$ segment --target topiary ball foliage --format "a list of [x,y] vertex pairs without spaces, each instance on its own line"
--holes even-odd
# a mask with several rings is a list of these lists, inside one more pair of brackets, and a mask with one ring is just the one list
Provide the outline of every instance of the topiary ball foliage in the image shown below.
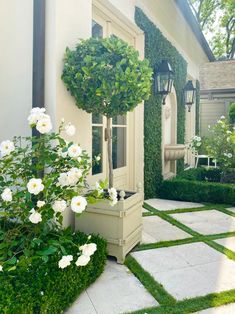
[[100,114],[104,115],[110,118],[119,115],[123,115],[129,111],[132,111],[141,101],[149,98],[151,86],[152,75],[152,71],[147,60],[139,60],[137,51],[122,40],[112,36],[111,38],[99,39],[92,38],[80,41],[75,50],[66,49],[62,79],[67,87],[71,94],[75,98],[77,107],[82,109],[89,113]]

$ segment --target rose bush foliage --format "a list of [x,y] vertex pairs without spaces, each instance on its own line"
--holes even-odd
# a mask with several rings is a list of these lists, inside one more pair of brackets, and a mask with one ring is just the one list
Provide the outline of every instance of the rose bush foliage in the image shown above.
[[189,149],[191,149],[194,154],[197,153],[198,153],[198,152],[202,145],[202,140],[200,136],[194,136],[191,140],[188,145],[187,145]]
[[[85,266],[96,251],[96,244],[90,242],[89,236],[83,246],[79,246],[75,243],[69,243],[78,248],[76,257],[66,250],[68,242],[71,242],[71,237],[66,237],[66,232],[61,233],[63,222],[63,215],[65,211],[71,210],[77,214],[81,214],[85,209],[88,202],[104,198],[104,191],[105,183],[96,183],[96,189],[91,190],[86,181],[86,177],[90,170],[92,163],[87,153],[78,144],[65,141],[62,136],[65,131],[67,135],[74,135],[75,127],[70,124],[65,125],[64,121],[61,122],[58,133],[50,132],[52,128],[51,118],[45,113],[45,108],[35,108],[31,111],[28,121],[31,127],[36,129],[40,133],[40,137],[15,137],[13,141],[5,140],[0,145],[0,271],[12,271],[19,267],[29,267],[35,259],[39,259],[46,264],[52,254],[58,257],[58,267],[62,269],[69,266],[73,262],[78,266]],[[117,200],[112,192],[110,199],[112,203]]]
[[222,169],[235,168],[235,140],[234,142],[235,131],[225,118],[226,117],[222,116],[213,127],[209,127],[209,135],[206,141],[207,151],[209,155],[215,159]]

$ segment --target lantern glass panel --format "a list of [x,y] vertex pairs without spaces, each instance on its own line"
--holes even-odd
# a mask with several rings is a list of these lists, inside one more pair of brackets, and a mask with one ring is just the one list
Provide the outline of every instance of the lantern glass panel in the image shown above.
[[185,93],[185,98],[186,104],[192,104],[194,101],[194,97],[195,93],[194,90],[186,90]]
[[157,90],[159,93],[166,94],[169,92],[169,88],[171,83],[170,83],[169,79],[170,77],[168,73],[158,73],[157,76]]

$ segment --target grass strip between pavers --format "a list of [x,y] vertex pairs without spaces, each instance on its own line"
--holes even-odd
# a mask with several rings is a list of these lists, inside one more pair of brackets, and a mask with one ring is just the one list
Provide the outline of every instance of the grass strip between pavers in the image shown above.
[[174,304],[176,301],[164,288],[162,285],[155,281],[153,277],[139,265],[139,263],[130,255],[128,255],[125,261],[125,264],[130,270],[140,281],[154,298],[160,303],[158,304]]
[[232,251],[221,245],[216,242],[208,240],[209,241],[205,240],[204,242],[211,247],[227,256],[228,258],[234,260],[235,262],[235,252]]
[[224,305],[235,302],[235,290],[229,290],[222,292],[209,294],[205,296],[188,299],[181,301],[179,301],[173,305],[174,304],[162,305],[156,307],[143,309],[138,311],[132,312],[132,314],[187,314],[192,313],[213,307],[216,307]]
[[[200,242],[204,242],[209,241],[226,238],[233,237],[235,236],[235,231],[233,232],[223,233],[211,235],[203,235],[191,237],[189,238],[174,240],[163,241],[154,243],[141,244],[132,251],[138,251],[152,249],[167,247],[175,246],[180,245],[193,243]],[[219,251],[225,254],[225,253],[221,251],[221,248]],[[231,251],[230,251],[230,252],[234,253]]]

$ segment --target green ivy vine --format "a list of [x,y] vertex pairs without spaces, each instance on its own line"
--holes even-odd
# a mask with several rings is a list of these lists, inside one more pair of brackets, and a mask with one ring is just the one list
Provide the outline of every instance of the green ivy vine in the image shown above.
[[[145,56],[150,62],[150,64],[155,70],[164,58],[172,65],[174,73],[174,85],[177,97],[177,139],[179,144],[184,143],[185,129],[185,107],[183,101],[183,94],[182,92],[186,82],[187,70],[187,63],[174,46],[165,38],[161,32],[144,13],[140,8],[136,8],[135,13],[135,23],[145,32]],[[157,197],[162,180],[162,163],[161,140],[161,112],[162,110],[161,97],[157,95],[154,95],[153,88],[149,100],[145,101],[144,114],[144,158],[145,162],[144,171],[144,176],[145,198]],[[184,164],[184,160],[179,160],[177,166],[177,172],[183,170]]]

